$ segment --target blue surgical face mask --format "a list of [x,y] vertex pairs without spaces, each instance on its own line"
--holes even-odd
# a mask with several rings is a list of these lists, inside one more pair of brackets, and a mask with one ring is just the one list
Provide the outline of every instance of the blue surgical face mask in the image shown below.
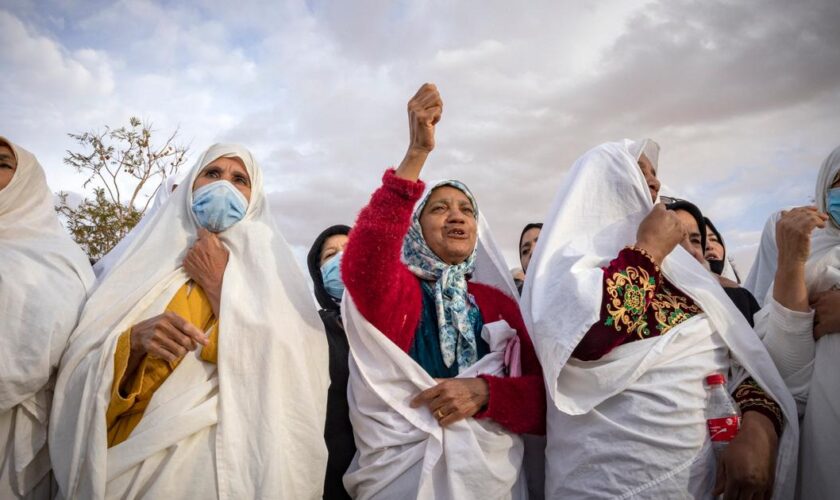
[[228,181],[220,180],[204,186],[194,191],[193,196],[192,210],[201,226],[214,233],[225,231],[243,218],[247,210],[248,202],[244,195]]
[[828,193],[826,207],[828,213],[835,223],[840,227],[840,188],[831,188]]
[[344,285],[340,275],[340,263],[344,252],[339,252],[322,265],[320,269],[321,271],[324,287],[329,295],[338,301],[341,300],[344,290]]

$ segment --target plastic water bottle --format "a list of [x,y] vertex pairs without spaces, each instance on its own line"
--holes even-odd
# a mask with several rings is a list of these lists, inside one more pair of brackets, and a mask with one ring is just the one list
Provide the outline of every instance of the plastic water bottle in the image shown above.
[[719,456],[729,443],[736,436],[740,426],[741,414],[737,405],[725,388],[726,380],[724,374],[714,373],[706,377],[707,391],[707,402],[705,414],[710,437],[715,455]]

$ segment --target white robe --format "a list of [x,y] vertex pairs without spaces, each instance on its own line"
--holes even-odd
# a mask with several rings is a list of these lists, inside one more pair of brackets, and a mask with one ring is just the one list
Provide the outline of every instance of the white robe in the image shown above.
[[[288,246],[274,225],[263,189],[261,172],[248,151],[236,145],[214,145],[203,155],[184,183],[178,188],[90,297],[60,367],[51,422],[50,448],[62,497],[94,499],[136,497],[163,498],[186,497],[315,499],[321,496],[327,453],[323,437],[328,377],[327,347],[320,322],[303,277]],[[218,363],[213,367],[189,354],[154,394],[141,421],[125,442],[108,449],[105,414],[111,394],[115,348],[120,334],[138,321],[160,314],[188,278],[180,264],[196,236],[197,224],[191,210],[192,186],[202,168],[220,156],[242,158],[251,178],[251,199],[244,219],[218,236],[230,251],[223,284],[219,318]]]
[[[528,497],[520,473],[524,447],[520,436],[507,431],[498,424],[488,420],[464,419],[443,429],[427,408],[410,408],[410,401],[421,392],[438,384],[427,372],[381,332],[363,318],[348,294],[341,305],[351,352],[348,402],[358,451],[344,479],[345,487],[352,497],[362,500],[404,498],[431,499],[515,499]],[[491,347],[491,352],[458,376],[475,377],[480,374],[503,375],[505,340],[517,334],[503,320],[484,325],[483,335]]]
[[112,268],[117,264],[122,256],[127,252],[137,236],[148,223],[153,220],[155,215],[170,197],[175,187],[180,184],[184,177],[180,173],[169,177],[160,185],[151,204],[148,208],[139,222],[105,255],[100,258],[93,266],[93,270],[98,282],[103,281]]
[[[813,336],[814,312],[791,311],[780,304],[773,298],[773,279],[767,285],[767,296],[764,307],[756,316],[756,329],[797,401],[802,421],[800,464],[799,499],[832,498],[840,489],[840,431],[840,370],[837,365],[840,358],[840,332],[827,334],[815,342]],[[811,238],[811,253],[805,267],[805,281],[809,295],[828,290],[840,290],[840,227],[830,220],[824,229],[815,229]],[[825,197],[840,169],[840,148],[836,148],[823,164],[817,182],[815,199],[819,210],[826,211]],[[772,254],[778,253],[773,244]]]
[[710,495],[714,474],[705,427],[703,381],[707,374],[732,367],[732,382],[740,382],[748,373],[779,405],[787,422],[779,441],[774,498],[791,498],[795,481],[796,450],[798,435],[795,405],[759,339],[723,291],[716,279],[679,246],[666,258],[662,266],[663,276],[690,296],[705,312],[671,330],[666,335],[621,346],[597,361],[583,362],[570,356],[591,326],[601,319],[603,268],[625,246],[633,243],[639,222],[652,210],[650,192],[632,153],[632,141],[599,145],[577,161],[562,184],[544,227],[526,279],[522,299],[523,313],[543,367],[549,398],[546,497],[580,496],[603,497],[675,498]]
[[50,462],[47,446],[47,428],[55,371],[93,281],[93,275],[87,258],[60,225],[55,213],[52,194],[48,189],[42,168],[32,154],[16,145],[12,145],[18,164],[12,180],[0,193],[0,319],[2,326],[0,333],[0,498],[50,498]]

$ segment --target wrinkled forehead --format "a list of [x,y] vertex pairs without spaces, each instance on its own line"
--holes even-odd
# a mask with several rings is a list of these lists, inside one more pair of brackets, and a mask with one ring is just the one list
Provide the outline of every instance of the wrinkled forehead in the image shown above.
[[430,201],[433,201],[442,196],[442,188],[451,188],[461,193],[471,205],[477,216],[478,210],[477,204],[471,192],[467,186],[459,181],[450,180],[434,183],[428,190],[415,210],[415,215],[419,216]]
[[246,162],[239,156],[232,153],[218,156],[208,161],[199,169],[199,174],[203,172],[213,165],[218,163],[220,160],[225,159],[234,160],[237,165],[251,177],[251,172]]

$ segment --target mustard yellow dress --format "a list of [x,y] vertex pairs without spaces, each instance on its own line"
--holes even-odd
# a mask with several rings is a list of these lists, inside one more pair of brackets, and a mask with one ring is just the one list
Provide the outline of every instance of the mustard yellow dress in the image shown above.
[[[108,434],[108,446],[112,447],[126,440],[142,418],[145,410],[154,393],[178,365],[182,358],[171,362],[145,356],[129,379],[124,380],[130,354],[130,329],[120,335],[115,353],[114,378],[109,406],[106,415]],[[202,288],[193,282],[188,282],[180,288],[167,306],[166,311],[176,313],[203,331],[212,327],[208,340],[208,345],[201,347],[200,357],[203,361],[216,364],[217,358],[218,324],[209,300]]]

